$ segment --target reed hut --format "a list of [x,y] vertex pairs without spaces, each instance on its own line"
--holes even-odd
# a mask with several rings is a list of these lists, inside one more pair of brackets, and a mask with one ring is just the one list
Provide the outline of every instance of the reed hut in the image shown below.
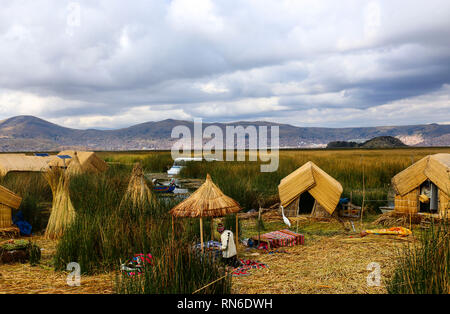
[[0,177],[3,177],[10,172],[43,172],[47,170],[51,157],[28,156],[24,154],[0,154]]
[[94,152],[80,151],[66,150],[68,151],[62,151],[57,154],[60,156],[66,155],[72,157],[64,160],[54,155],[52,159],[48,164],[50,168],[60,168],[69,167],[72,162],[74,161],[74,157],[77,156],[80,164],[82,172],[89,172],[98,173],[105,172],[108,168],[107,163],[96,154]]
[[[202,218],[205,217],[213,217],[212,218],[225,216],[229,214],[238,213],[241,209],[239,203],[224,194],[213,182],[209,174],[207,174],[206,181],[188,198],[174,207],[170,212],[172,217],[181,218],[185,218],[189,217],[194,218],[200,218],[200,227],[201,245],[203,251],[203,223]],[[236,245],[238,242],[238,218],[236,214]]]
[[290,174],[286,177],[282,179],[278,187],[280,202],[284,209],[285,216],[290,217],[298,216],[300,213],[311,212],[313,216],[318,217],[324,215],[329,216],[333,214],[339,202],[343,189],[340,183],[313,163],[310,161]]
[[392,179],[392,185],[395,191],[394,212],[399,213],[416,214],[425,213],[434,214],[443,217],[449,217],[450,211],[450,154],[440,153],[441,154],[428,155],[396,175]]
[[6,228],[10,228],[13,224],[12,217],[12,209],[18,209],[21,203],[22,199],[21,197],[17,195],[13,192],[6,188],[0,185],[0,229]]

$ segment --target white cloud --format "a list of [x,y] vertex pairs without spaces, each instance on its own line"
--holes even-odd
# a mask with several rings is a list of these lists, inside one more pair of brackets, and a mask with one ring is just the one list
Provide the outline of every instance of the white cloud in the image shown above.
[[[213,120],[267,119],[319,126],[342,125],[363,125],[450,121],[441,92],[450,84],[450,5],[447,0],[399,0],[395,1],[379,0],[306,1],[286,0],[218,1],[212,0],[134,1],[125,5],[122,1],[79,1],[79,22],[72,26],[67,3],[38,0],[25,6],[13,1],[4,3],[0,12],[0,97],[0,119],[19,114],[31,114],[77,127],[117,127],[166,117],[189,118],[199,116]],[[382,112],[388,119],[372,117],[373,112]],[[404,105],[413,99],[416,103]]]

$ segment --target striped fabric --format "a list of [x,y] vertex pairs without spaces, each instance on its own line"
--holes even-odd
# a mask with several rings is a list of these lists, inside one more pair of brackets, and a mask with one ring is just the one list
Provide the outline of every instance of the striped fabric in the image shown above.
[[[283,247],[287,246],[289,247],[297,245],[304,245],[304,235],[296,233],[287,229],[283,229],[285,230],[281,230],[267,233],[260,236],[260,240],[269,244],[271,248]],[[253,239],[258,240],[257,236]]]

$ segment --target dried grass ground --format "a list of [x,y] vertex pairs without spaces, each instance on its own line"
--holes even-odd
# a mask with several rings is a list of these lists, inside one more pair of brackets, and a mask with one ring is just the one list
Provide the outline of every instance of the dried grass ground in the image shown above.
[[[247,256],[247,257],[267,264],[269,269],[253,270],[251,276],[233,278],[233,292],[237,293],[266,294],[264,293],[285,294],[310,293],[308,294],[329,293],[363,294],[370,293],[387,293],[382,281],[389,277],[394,267],[398,248],[401,242],[388,238],[375,238],[378,236],[372,236],[365,238],[349,238],[349,236],[340,235],[331,237],[323,237],[303,246],[298,246],[285,249],[289,253],[271,254],[262,254],[258,256]],[[382,287],[368,287],[366,279],[370,272],[366,268],[370,262],[378,262],[381,267]]]
[[[305,217],[299,217],[299,233],[305,234],[305,245],[288,248],[283,248],[289,253],[265,254],[260,254],[255,250],[247,251],[243,258],[260,261],[268,265],[269,269],[252,270],[250,276],[233,278],[233,293],[256,293],[260,294],[269,293],[279,294],[300,293],[318,294],[323,293],[346,293],[350,294],[387,293],[384,283],[386,279],[390,277],[395,266],[399,251],[408,242],[415,238],[400,238],[393,236],[386,236],[370,235],[362,238],[357,234],[346,234],[336,221],[325,222],[312,221]],[[366,269],[371,262],[379,263],[381,270],[381,287],[368,287],[367,278],[371,271]],[[284,228],[277,218],[269,223],[265,223],[267,231]],[[255,229],[250,227],[255,222],[246,221],[247,236],[255,235]],[[368,229],[379,227],[371,222],[365,222],[363,227]],[[291,230],[295,230],[296,225],[294,221]],[[355,222],[355,228],[359,228],[359,222]]]
[[109,294],[113,292],[113,284],[114,274],[105,274],[93,276],[81,276],[81,286],[77,287],[71,287],[67,285],[66,280],[69,272],[55,272],[51,265],[52,256],[55,252],[56,245],[56,241],[44,239],[43,237],[35,237],[31,238],[25,238],[36,242],[42,249],[42,256],[40,265],[31,267],[28,263],[24,264],[15,264],[11,265],[5,264],[0,264],[0,294]]
[[[306,220],[302,220],[299,226],[299,232],[305,234],[305,245],[288,248],[283,248],[289,253],[269,254],[261,254],[261,251],[241,249],[240,257],[256,260],[268,264],[269,269],[252,270],[250,276],[245,277],[233,278],[233,293],[256,293],[260,294],[271,293],[279,294],[292,293],[351,293],[387,293],[382,282],[390,276],[395,265],[398,251],[408,241],[391,236],[382,236],[370,235],[364,238],[354,235],[345,234],[339,224],[332,222],[313,222]],[[29,293],[54,294],[81,294],[86,293],[109,294],[114,292],[114,273],[109,273],[93,276],[81,276],[81,287],[70,287],[66,284],[67,272],[55,272],[51,266],[51,258],[55,251],[56,242],[38,237],[32,238],[43,250],[41,264],[33,267],[28,264],[0,265],[0,293],[14,294]],[[368,287],[366,279],[370,272],[367,267],[370,262],[378,262],[381,267],[382,287]],[[267,231],[285,228],[278,218],[266,223]],[[254,235],[253,222],[249,220],[244,222],[245,236]],[[376,227],[369,223],[366,228]]]

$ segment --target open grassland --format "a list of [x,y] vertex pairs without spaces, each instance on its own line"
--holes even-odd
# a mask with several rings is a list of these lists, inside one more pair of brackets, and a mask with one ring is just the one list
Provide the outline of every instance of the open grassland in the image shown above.
[[[20,209],[24,212],[26,220],[32,223],[36,236],[31,239],[44,249],[41,263],[35,267],[27,264],[0,265],[0,293],[189,293],[221,276],[223,272],[222,266],[204,259],[200,261],[188,248],[199,240],[199,219],[176,219],[174,234],[168,211],[177,201],[160,198],[154,203],[144,204],[138,208],[122,202],[131,173],[132,163],[141,161],[146,174],[165,172],[173,162],[169,152],[99,152],[100,156],[110,163],[109,171],[100,175],[82,175],[73,177],[69,188],[71,199],[77,214],[74,222],[59,241],[45,240],[41,235],[46,225],[52,197],[51,190],[41,174],[9,173],[0,183],[21,195],[24,199]],[[269,269],[252,271],[252,276],[235,278],[231,281],[220,281],[202,293],[348,293],[380,293],[406,291],[398,289],[410,275],[411,263],[417,266],[416,253],[411,253],[409,259],[398,259],[415,237],[405,240],[392,237],[368,236],[362,239],[357,235],[362,229],[381,227],[374,224],[375,214],[369,211],[362,222],[355,222],[356,231],[345,231],[338,222],[322,222],[300,217],[298,224],[294,222],[291,229],[305,235],[305,245],[286,249],[287,253],[269,254],[240,247],[240,256],[269,264]],[[277,186],[282,178],[308,161],[312,161],[343,184],[345,197],[352,197],[353,202],[360,205],[365,190],[365,208],[376,209],[378,205],[386,205],[392,176],[426,155],[441,152],[450,153],[450,148],[416,148],[386,150],[295,150],[281,151],[279,169],[272,173],[261,173],[259,162],[212,162],[190,163],[182,172],[181,177],[204,179],[209,172],[214,182],[228,195],[239,201],[245,210],[277,203]],[[120,264],[135,253],[148,253],[154,255],[155,267],[138,281],[130,281],[116,274]],[[278,214],[271,216],[265,215],[261,225],[254,219],[240,220],[240,238],[247,238],[257,234],[286,228]],[[67,287],[65,266],[74,260],[82,265],[82,281],[80,287]],[[368,274],[367,265],[375,261],[381,265],[382,283],[381,287],[368,287],[366,280]],[[417,277],[424,278],[433,273],[424,259],[417,259],[423,263],[414,271]],[[211,239],[210,219],[204,219],[205,239]],[[224,219],[226,226],[234,226],[234,218],[230,216]],[[420,229],[413,228],[414,235],[422,235]],[[448,244],[443,258],[448,263]],[[403,270],[397,267],[399,260],[403,263]],[[427,253],[437,260],[443,257]]]
[[[352,202],[358,205],[362,205],[363,195],[365,191],[365,208],[375,209],[386,204],[390,191],[390,181],[393,176],[415,162],[429,154],[442,153],[450,153],[450,148],[405,148],[403,149],[382,149],[378,150],[358,149],[330,150],[281,150],[279,156],[279,166],[277,172],[264,173],[260,172],[260,162],[192,162],[182,171],[181,176],[187,178],[196,178],[205,179],[207,172],[226,194],[234,198],[246,209],[257,209],[259,205],[266,206],[277,202],[277,188],[281,179],[308,161],[312,161],[329,174],[340,182],[344,188],[343,197],[351,198]],[[131,163],[141,159],[145,169],[149,172],[164,172],[173,163],[169,152],[134,153],[99,153],[102,157],[111,162]]]

